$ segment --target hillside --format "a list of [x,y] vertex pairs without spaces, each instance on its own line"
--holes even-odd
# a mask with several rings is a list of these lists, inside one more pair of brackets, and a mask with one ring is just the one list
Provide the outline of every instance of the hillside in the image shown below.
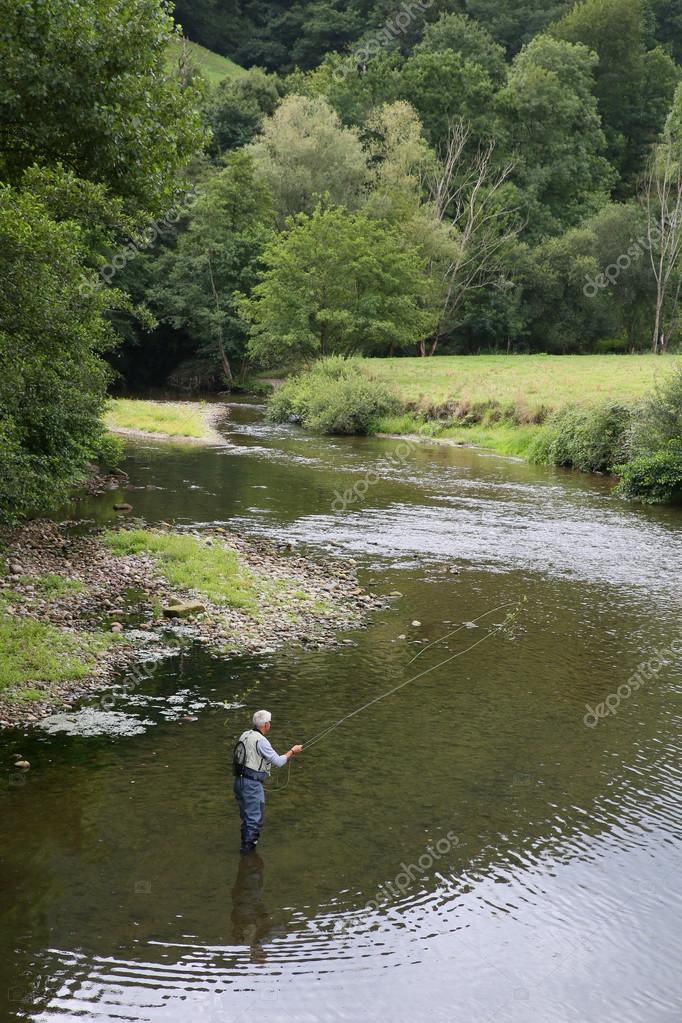
[[[225,79],[234,78],[243,73],[243,69],[228,58],[220,55],[190,40],[185,40],[184,44],[189,48],[191,58],[196,68],[209,83],[213,85]],[[173,40],[169,46],[169,61],[174,64],[179,59],[183,43]]]

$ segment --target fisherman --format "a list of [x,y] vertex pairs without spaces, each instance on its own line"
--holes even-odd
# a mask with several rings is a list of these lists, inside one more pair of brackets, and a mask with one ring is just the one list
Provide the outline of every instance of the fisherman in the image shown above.
[[277,754],[267,737],[271,727],[272,715],[268,710],[257,710],[253,716],[253,727],[242,733],[236,744],[233,755],[233,764],[235,777],[234,788],[235,797],[239,805],[241,821],[241,854],[255,851],[263,824],[265,796],[263,782],[270,774],[272,765],[280,769],[294,756],[302,751],[302,745],[295,745],[284,755]]

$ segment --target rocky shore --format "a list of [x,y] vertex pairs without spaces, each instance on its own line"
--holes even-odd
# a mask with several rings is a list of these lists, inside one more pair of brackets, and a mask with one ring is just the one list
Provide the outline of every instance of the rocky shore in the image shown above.
[[[98,645],[96,658],[91,658],[85,678],[51,681],[30,675],[0,691],[0,727],[34,722],[57,710],[72,707],[77,700],[107,689],[141,660],[173,654],[179,644],[204,643],[218,656],[260,652],[293,642],[307,647],[338,644],[337,632],[362,625],[367,613],[385,603],[385,599],[366,593],[358,584],[354,564],[344,561],[321,565],[297,554],[290,546],[236,536],[219,527],[189,531],[202,547],[223,546],[234,551],[258,596],[257,611],[210,601],[201,591],[171,586],[155,557],[145,554],[119,556],[111,552],[102,535],[75,521],[60,523],[37,519],[1,536],[4,565],[0,560],[0,623],[26,626],[28,622],[44,623],[75,646],[82,640],[84,648],[96,638]],[[140,523],[124,522],[121,529],[140,527]]]

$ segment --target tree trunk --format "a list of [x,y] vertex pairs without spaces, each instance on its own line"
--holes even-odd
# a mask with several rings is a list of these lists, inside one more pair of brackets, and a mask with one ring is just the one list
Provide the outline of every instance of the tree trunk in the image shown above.
[[[218,321],[218,348],[225,381],[228,387],[233,388],[234,380],[229,361],[224,348],[222,329],[222,325]],[[219,297],[215,284],[212,267],[210,251],[207,251],[207,258],[210,283],[218,315],[222,312],[220,304]]]

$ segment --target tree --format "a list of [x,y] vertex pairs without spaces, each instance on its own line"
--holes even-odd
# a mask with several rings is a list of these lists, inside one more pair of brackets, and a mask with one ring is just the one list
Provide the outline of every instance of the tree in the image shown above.
[[468,14],[487,29],[495,40],[504,46],[510,55],[516,54],[520,49],[537,35],[545,31],[548,25],[561,16],[571,5],[572,0],[505,0],[504,4],[496,0],[465,0],[464,5]]
[[598,287],[586,285],[584,292],[594,298],[599,290],[609,303],[614,314],[618,334],[624,337],[629,351],[635,351],[647,344],[651,335],[655,294],[655,286],[648,249],[646,216],[641,208],[634,202],[623,204],[609,204],[588,221],[586,226],[594,235],[594,254],[599,266]]
[[[461,120],[450,125],[442,159],[427,176],[434,220],[446,229],[451,245],[443,246],[441,256],[430,260],[430,271],[438,281],[441,307],[436,331],[428,354],[434,354],[440,340],[458,326],[463,307],[472,292],[492,285],[503,274],[506,258],[521,226],[513,201],[515,197],[506,186],[513,169],[511,162],[498,168],[494,162],[495,142],[480,147],[473,157],[466,156],[469,129]],[[421,355],[426,353],[422,344]]]
[[158,0],[73,0],[69,3],[44,3],[39,0],[0,0],[0,62],[2,69],[0,91],[0,179],[17,185],[28,166],[62,164],[81,178],[106,185],[113,195],[122,197],[127,213],[160,215],[174,203],[178,174],[203,142],[196,89],[183,87],[166,69],[168,43],[174,36],[173,20]]
[[682,0],[648,0],[655,19],[656,33],[656,39],[670,51],[677,64],[682,63]]
[[359,206],[368,175],[365,157],[357,130],[342,127],[338,116],[324,99],[290,95],[282,103],[272,116],[266,119],[261,133],[250,148],[259,174],[272,193],[279,227],[283,227],[288,217],[302,212],[311,213],[321,196],[327,196],[330,202],[351,208]]
[[551,30],[555,37],[574,43],[582,43],[597,54],[598,62],[595,68],[595,91],[608,145],[607,156],[627,184],[632,187],[643,166],[647,147],[655,140],[662,128],[680,73],[671,58],[660,49],[648,54],[646,47],[645,10],[641,0],[581,0]]
[[592,70],[597,59],[585,46],[556,40],[548,36],[537,36],[515,59],[509,73],[507,84],[497,100],[500,116],[511,134],[511,143],[518,153],[514,178],[523,192],[528,212],[527,238],[535,239],[576,225],[603,205],[614,177],[613,171],[604,155],[606,145],[594,96]]
[[439,52],[449,50],[482,67],[493,81],[502,82],[505,76],[506,68],[504,48],[494,41],[487,29],[466,15],[459,13],[442,14],[437,21],[427,24],[421,40],[415,48],[415,52]]
[[122,303],[124,297],[112,290],[87,287],[87,248],[80,229],[74,222],[54,223],[39,198],[2,184],[0,194],[0,322],[0,522],[23,514],[47,509],[64,500],[73,482],[84,474],[85,463],[96,455],[103,433],[101,418],[106,395],[107,369],[100,356],[114,343],[115,335],[103,316],[113,305]]
[[261,128],[265,117],[272,115],[280,102],[283,88],[278,76],[268,74],[260,68],[253,68],[236,78],[222,80],[211,93],[207,103],[207,120],[212,133],[210,151],[214,156],[250,143]]
[[682,84],[675,93],[674,102],[665,126],[662,141],[653,152],[643,185],[643,199],[647,217],[648,246],[651,264],[656,284],[656,292],[652,347],[653,352],[665,352],[679,320],[678,302],[682,285]]
[[470,126],[475,140],[493,136],[500,128],[494,113],[495,84],[484,67],[462,54],[447,50],[439,52],[420,50],[405,62],[400,79],[400,97],[410,102],[420,115],[428,142],[437,147],[446,137],[450,121],[462,117]]
[[327,54],[316,69],[306,74],[293,74],[289,79],[295,92],[310,96],[322,96],[337,113],[344,125],[358,125],[363,123],[374,108],[397,100],[400,90],[400,74],[405,60],[394,51],[389,52],[381,51],[362,67],[352,54]]
[[174,248],[167,251],[156,263],[148,301],[158,316],[176,328],[182,328],[195,343],[198,356],[207,356],[220,366],[224,381],[230,387],[234,381],[233,360],[244,356],[248,328],[237,309],[236,293],[249,292],[255,282],[259,258],[274,228],[274,219],[271,197],[266,185],[256,177],[251,157],[243,150],[228,155],[225,167],[208,178],[191,210],[189,222]]
[[361,213],[350,214],[338,208],[324,209],[318,206],[311,215],[301,214],[293,220],[287,232],[272,239],[262,256],[265,268],[251,298],[241,301],[241,313],[253,323],[248,351],[265,365],[292,356],[301,357],[334,354],[373,354],[406,349],[431,332],[436,316],[430,305],[429,283],[421,253],[385,226]]
[[599,290],[594,296],[585,294],[585,278],[593,279],[598,275],[600,268],[595,255],[595,239],[592,230],[582,227],[569,230],[562,237],[550,238],[531,249],[526,249],[516,275],[523,288],[523,298],[526,315],[525,331],[531,350],[561,353],[589,351],[597,341],[615,328],[607,291]]

